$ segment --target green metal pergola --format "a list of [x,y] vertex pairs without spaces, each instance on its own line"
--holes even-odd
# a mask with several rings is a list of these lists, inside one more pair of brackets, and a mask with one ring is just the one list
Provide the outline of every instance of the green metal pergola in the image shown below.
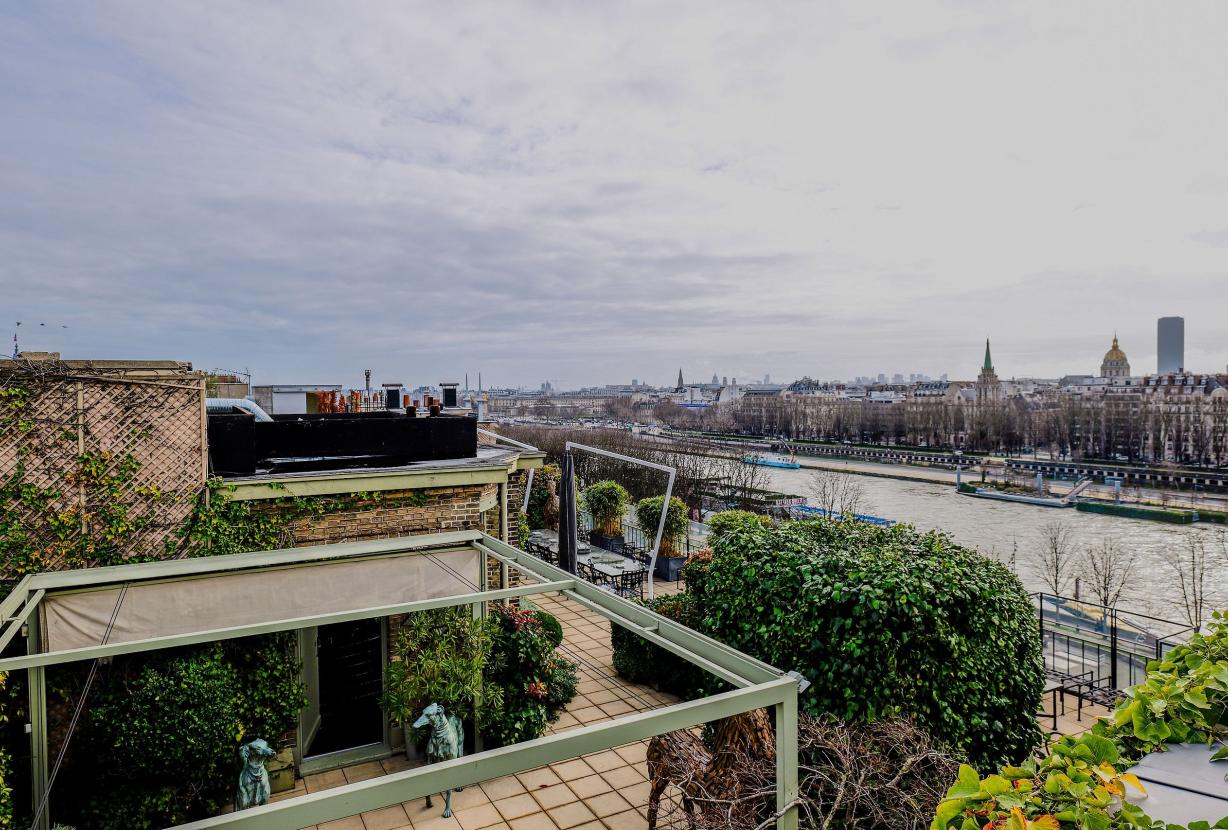
[[[27,655],[0,659],[0,671],[28,670],[34,804],[47,794],[49,772],[45,672],[48,666],[438,608],[469,605],[481,613],[489,602],[556,592],[728,682],[734,691],[629,715],[509,746],[182,825],[178,829],[294,830],[585,755],[760,708],[775,707],[777,754],[777,830],[795,830],[798,826],[798,678],[590,584],[480,531],[459,531],[409,537],[31,575],[23,579],[0,605],[0,651],[25,629]],[[475,592],[244,624],[120,642],[108,642],[109,626],[97,632],[98,645],[46,651],[40,608],[54,597],[106,589],[121,589],[116,614],[128,586],[181,582],[245,573],[410,555],[427,556],[461,550],[478,552],[480,588]],[[535,582],[488,590],[485,576],[491,563],[498,561],[505,587],[512,568]]]

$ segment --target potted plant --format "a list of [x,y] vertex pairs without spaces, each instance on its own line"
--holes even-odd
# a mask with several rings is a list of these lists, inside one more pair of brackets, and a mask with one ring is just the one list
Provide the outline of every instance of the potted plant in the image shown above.
[[411,726],[425,707],[434,702],[471,726],[485,703],[491,703],[489,690],[483,690],[483,673],[491,656],[495,636],[488,620],[474,617],[470,608],[439,609],[414,613],[407,616],[396,634],[390,660],[385,670],[385,688],[381,701],[382,708],[404,731],[407,758],[416,758],[417,744]]
[[583,491],[584,504],[593,518],[593,527],[590,539],[591,544],[621,554],[624,549],[624,538],[622,532],[622,521],[630,500],[629,492],[617,482],[607,480],[594,483]]
[[[656,574],[663,579],[670,581],[678,581],[681,569],[686,562],[685,551],[681,546],[689,526],[688,512],[685,503],[676,497],[671,497],[667,513],[656,564]],[[642,499],[636,506],[636,516],[641,529],[647,538],[655,539],[665,501],[663,496]]]

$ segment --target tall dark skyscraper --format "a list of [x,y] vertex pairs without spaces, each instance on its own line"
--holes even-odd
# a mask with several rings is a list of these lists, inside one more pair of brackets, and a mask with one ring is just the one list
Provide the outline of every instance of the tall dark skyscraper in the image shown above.
[[1185,367],[1184,358],[1184,319],[1180,317],[1163,317],[1158,320],[1157,333],[1157,374],[1166,374],[1182,371]]

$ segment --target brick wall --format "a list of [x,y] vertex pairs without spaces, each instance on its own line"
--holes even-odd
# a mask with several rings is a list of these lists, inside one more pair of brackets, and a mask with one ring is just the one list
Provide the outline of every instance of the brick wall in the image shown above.
[[481,528],[482,520],[479,509],[484,487],[480,485],[384,492],[378,500],[368,500],[348,509],[333,511],[321,516],[310,516],[293,521],[290,528],[293,546],[302,546]]

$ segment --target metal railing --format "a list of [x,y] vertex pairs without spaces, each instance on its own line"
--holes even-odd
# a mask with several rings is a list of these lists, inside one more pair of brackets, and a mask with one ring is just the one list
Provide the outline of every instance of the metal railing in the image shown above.
[[1088,684],[1113,691],[1123,689],[1144,680],[1148,662],[1161,658],[1169,651],[1188,640],[1196,628],[1183,623],[1046,593],[1036,593],[1033,597],[1039,622],[1045,668],[1050,673],[1066,677],[1089,677]]

